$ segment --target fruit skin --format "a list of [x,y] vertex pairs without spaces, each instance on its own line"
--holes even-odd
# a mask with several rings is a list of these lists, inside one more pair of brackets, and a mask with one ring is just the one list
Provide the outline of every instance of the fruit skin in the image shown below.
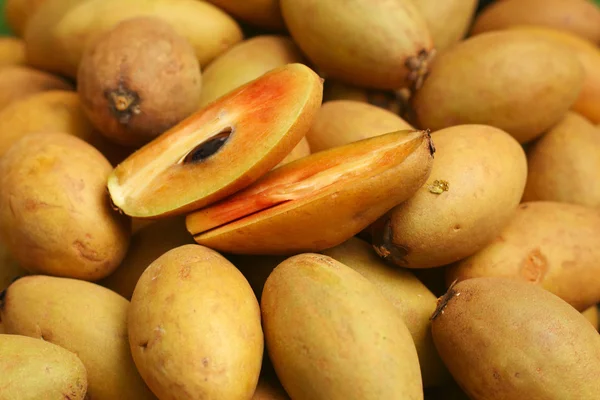
[[572,33],[544,27],[532,26],[514,26],[508,28],[525,30],[529,33],[562,44],[566,46],[574,52],[581,63],[583,67],[585,74],[584,84],[578,98],[570,109],[580,114],[590,120],[595,124],[600,123],[600,53],[597,46],[590,42]]
[[[133,154],[115,169],[108,180],[108,187],[113,203],[127,215],[140,218],[161,218],[174,215],[182,215],[208,205],[232,194],[254,182],[284,159],[301,140],[307,132],[322,102],[322,81],[314,71],[302,64],[290,64],[273,70],[226,95],[218,101],[198,111]],[[198,146],[221,132],[231,132],[230,139],[214,155],[199,162],[182,162]]]
[[597,5],[585,0],[573,0],[569,1],[559,0],[507,0],[494,3],[484,9],[475,20],[471,32],[474,35],[489,31],[502,29],[516,25],[544,26],[574,33],[594,43],[600,43],[600,10]]
[[581,116],[575,113],[569,112],[560,122],[533,144],[528,150],[528,174],[527,183],[522,201],[552,201],[578,204],[586,206],[600,208],[600,185],[595,184],[600,166],[600,134],[597,127]]
[[478,0],[453,0],[441,2],[437,0],[412,0],[422,15],[426,22],[433,40],[433,44],[437,51],[442,51],[458,42],[464,38],[468,31],[477,7]]
[[144,383],[137,370],[131,357],[127,340],[127,314],[129,302],[114,292],[93,283],[74,279],[37,275],[22,278],[13,283],[7,290],[0,312],[7,333],[39,338],[60,346],[78,355],[87,370],[88,382],[88,397],[99,400],[110,399],[120,399],[145,400],[156,399]]
[[22,267],[35,273],[69,277],[91,281],[105,277],[117,267],[125,255],[130,242],[130,222],[128,218],[117,214],[110,207],[105,187],[106,180],[112,169],[110,164],[95,148],[75,137],[61,133],[30,134],[15,144],[0,160],[0,239],[5,243],[11,254]]
[[261,76],[271,70],[292,63],[302,63],[304,58],[300,51],[290,38],[282,35],[261,35],[240,42],[218,57],[203,70],[203,87],[201,93],[200,106],[203,107],[231,91]]
[[[188,215],[186,222],[188,230],[195,236],[196,242],[228,253],[268,255],[290,255],[302,252],[316,252],[338,245],[361,231],[394,206],[412,196],[426,180],[431,170],[434,148],[428,133],[423,131],[399,131],[317,153],[271,171],[251,186],[220,202]],[[285,193],[286,186],[308,178],[307,182],[292,190],[291,200],[285,201],[278,195],[280,186],[283,198],[291,197]],[[261,205],[272,206],[256,214],[246,209]],[[231,213],[240,213],[239,219],[232,222],[228,219]],[[360,160],[360,165],[352,164],[350,169],[345,163]],[[275,190],[275,198],[269,198],[269,193]]]
[[340,0],[281,0],[282,13],[288,29],[295,41],[307,56],[328,77],[354,85],[378,89],[398,89],[404,87],[418,87],[423,77],[432,54],[433,44],[425,21],[411,0],[401,0],[380,2],[374,7],[371,1],[359,0],[344,1]]
[[13,102],[27,97],[33,94],[50,90],[61,90],[68,91],[74,89],[73,85],[65,80],[57,76],[25,66],[7,66],[2,68],[0,76],[0,110],[4,108]]
[[308,157],[311,153],[311,149],[305,136],[300,141],[292,150],[275,168],[286,164],[304,157]]
[[431,331],[431,324],[429,319],[436,307],[436,298],[411,272],[391,266],[379,258],[372,248],[370,244],[360,239],[353,237],[340,245],[322,252],[323,254],[336,260],[358,272],[380,289],[383,294],[390,300],[400,313],[413,338],[419,358],[424,387],[436,386],[448,382],[449,374],[438,355],[432,340]]
[[265,29],[274,30],[283,30],[285,27],[278,0],[248,0],[244,1],[232,0],[207,0],[210,2],[223,9],[235,17],[254,25]]
[[144,271],[134,291],[128,316],[128,324],[130,348],[137,367],[145,381],[161,400],[214,399],[249,399],[255,391],[260,372],[264,347],[259,305],[248,283],[240,272],[220,254],[208,248],[193,244],[179,247],[169,251],[157,259]]
[[200,97],[202,80],[199,64],[191,44],[167,23],[156,17],[136,17],[121,22],[89,44],[78,67],[77,88],[84,110],[96,128],[108,138],[115,142],[126,146],[139,147],[166,131],[197,110]]
[[480,125],[460,125],[434,132],[431,136],[436,148],[436,159],[426,183],[408,200],[396,206],[372,225],[373,244],[380,255],[399,266],[409,268],[431,268],[455,262],[476,252],[496,237],[512,217],[521,199],[527,176],[526,156],[522,148],[508,133],[493,127]]
[[125,3],[121,0],[86,0],[69,10],[55,26],[53,32],[56,38],[58,45],[69,65],[67,72],[69,76],[76,76],[78,66],[82,58],[86,46],[101,34],[120,22],[133,17],[148,16],[156,16],[171,24],[174,29],[191,43],[195,50],[196,56],[201,66],[206,65],[229,48],[243,39],[243,35],[241,29],[234,19],[210,3],[194,0],[129,0]]
[[504,130],[513,135],[521,144],[531,141],[556,124],[574,103],[583,87],[584,73],[580,62],[568,48],[519,30],[508,30],[486,33],[472,37],[438,55],[423,86],[415,95],[412,102],[420,127],[434,131],[459,124],[487,124]]
[[117,269],[110,275],[97,283],[112,290],[129,300],[130,300],[137,282],[144,271],[152,262],[168,251],[183,245],[195,243],[191,235],[187,231],[185,227],[185,219],[181,217],[175,217],[162,220],[157,220],[152,224],[143,228],[138,232],[132,236],[130,245],[127,254]]
[[458,283],[440,302],[437,315],[432,322],[433,338],[442,358],[458,383],[472,399],[514,400],[521,399],[595,399],[600,391],[600,383],[596,378],[600,372],[600,336],[583,316],[566,303],[554,295],[532,284],[503,278],[477,278]]
[[583,311],[582,314],[592,325],[597,331],[599,328],[599,315],[598,306],[594,305],[589,308]]
[[0,158],[4,155],[12,145],[25,136],[36,133],[58,132],[72,135],[81,139],[98,149],[112,164],[116,164],[125,158],[130,152],[126,149],[110,142],[97,132],[84,114],[79,97],[76,92],[61,90],[50,90],[30,95],[26,98],[15,101],[0,111]]
[[597,261],[600,256],[600,249],[597,244],[600,239],[600,214],[598,210],[578,205],[552,202],[528,202],[521,204],[511,221],[495,239],[480,251],[449,268],[446,277],[447,283],[485,276],[506,277],[534,283],[555,294],[581,312],[600,301],[600,281]]
[[316,116],[313,123],[306,137],[313,152],[321,151],[340,146],[360,140],[400,130],[415,130],[412,126],[397,115],[385,109],[364,102],[346,100],[324,102]]
[[423,395],[417,353],[409,331],[395,307],[376,287],[359,273],[327,256],[316,254],[306,253],[290,257],[276,267],[266,282],[261,302],[263,324],[268,352],[278,376],[287,393],[295,400],[344,399],[422,399]]
[[41,5],[48,0],[5,0],[4,5],[4,16],[13,33],[19,37],[23,36],[28,21]]
[[20,65],[25,64],[25,45],[24,41],[18,38],[12,37],[0,37],[0,67],[3,67],[13,65]]
[[80,359],[73,353],[61,347],[40,339],[17,335],[0,334],[0,384],[2,388],[2,400],[11,400],[68,399],[75,400],[83,400],[87,390],[87,373]]

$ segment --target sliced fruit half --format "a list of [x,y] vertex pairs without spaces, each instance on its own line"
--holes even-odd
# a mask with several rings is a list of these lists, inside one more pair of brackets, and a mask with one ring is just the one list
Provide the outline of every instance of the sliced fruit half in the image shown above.
[[425,182],[429,175],[433,161],[434,146],[427,131],[399,131],[367,139],[313,154],[275,169],[248,188],[230,197],[187,216],[186,225],[196,242],[224,252],[241,254],[286,255],[301,252],[317,252],[337,245],[358,233],[392,208],[414,194]]
[[272,70],[254,81],[240,87],[203,108],[140,149],[118,165],[108,179],[108,189],[114,206],[123,213],[136,218],[156,218],[182,214],[201,208],[232,194],[251,184],[282,161],[303,138],[322,102],[323,85],[319,76],[307,66],[300,64],[289,64]]

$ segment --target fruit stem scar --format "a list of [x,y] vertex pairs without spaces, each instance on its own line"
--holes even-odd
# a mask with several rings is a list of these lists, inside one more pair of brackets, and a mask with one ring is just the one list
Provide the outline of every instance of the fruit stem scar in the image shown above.
[[438,300],[436,309],[430,318],[430,322],[431,321],[435,320],[439,315],[443,314],[445,309],[449,302],[453,297],[457,297],[461,294],[453,289],[459,280],[455,280],[450,286],[445,294],[441,297]]
[[108,101],[110,110],[117,120],[122,124],[128,124],[133,115],[138,115],[141,111],[139,106],[140,100],[139,95],[135,92],[128,89],[120,82],[117,88],[113,90],[109,90],[105,91],[105,97]]
[[429,73],[429,68],[431,63],[435,57],[436,53],[436,49],[427,50],[423,48],[414,56],[408,58],[405,62],[405,66],[409,71],[407,78],[411,92],[413,93],[421,88],[425,80]]

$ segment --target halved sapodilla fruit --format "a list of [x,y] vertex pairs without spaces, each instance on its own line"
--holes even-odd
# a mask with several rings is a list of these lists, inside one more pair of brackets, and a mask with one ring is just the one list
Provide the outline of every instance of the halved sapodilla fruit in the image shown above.
[[405,130],[385,134],[316,153],[273,170],[251,186],[222,201],[187,216],[186,226],[197,242],[220,251],[242,254],[285,255],[301,252],[317,252],[337,245],[358,233],[391,208],[407,199],[421,187],[428,177],[433,163],[434,148],[428,131]]
[[306,134],[322,101],[323,86],[320,77],[307,66],[295,63],[277,68],[227,94],[193,114],[137,151],[115,168],[108,180],[108,189],[114,206],[127,215],[139,218],[158,218],[187,213],[209,205],[250,185],[285,158]]

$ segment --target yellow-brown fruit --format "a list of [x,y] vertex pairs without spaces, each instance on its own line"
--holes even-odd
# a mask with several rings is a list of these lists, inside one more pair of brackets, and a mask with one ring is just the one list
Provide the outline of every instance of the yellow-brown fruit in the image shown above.
[[600,237],[600,211],[579,205],[551,202],[528,202],[521,204],[510,222],[496,238],[480,251],[447,269],[446,281],[449,283],[479,277],[506,277],[534,283],[555,294],[580,311],[600,302],[600,287],[599,270],[600,248],[598,244]]
[[585,0],[506,0],[492,3],[481,12],[476,19],[470,33],[477,34],[489,31],[502,29],[516,25],[544,26],[560,30],[569,31],[595,43],[600,43],[600,10],[597,5]]
[[246,0],[242,1],[238,0],[207,0],[218,6],[237,18],[261,28],[272,30],[283,30],[285,27],[281,13],[279,0]]
[[61,347],[41,339],[18,335],[0,334],[0,383],[2,400],[26,400],[57,399],[84,400],[87,389],[87,373],[85,367],[77,355]]
[[597,330],[599,329],[599,313],[598,306],[594,305],[589,308],[582,312],[582,313],[587,320],[591,323],[593,327]]
[[577,114],[569,112],[562,121],[545,134],[528,148],[528,174],[523,201],[552,201],[570,203],[593,207],[600,208],[600,185],[597,180],[600,169],[600,133],[597,127],[584,118]]
[[478,0],[447,0],[443,1],[435,0],[412,0],[422,15],[426,22],[433,41],[434,46],[437,51],[443,50],[462,40],[467,33],[471,24],[478,4]]
[[477,278],[458,283],[441,298],[432,323],[433,338],[442,358],[458,383],[472,399],[514,400],[519,399],[596,399],[600,390],[600,382],[596,378],[600,373],[600,336],[582,315],[555,295],[532,284],[503,278]]
[[410,130],[414,128],[399,116],[385,109],[363,102],[346,100],[324,102],[316,116],[306,137],[312,151],[316,152],[344,145],[364,139],[400,130]]
[[375,7],[369,0],[355,0],[351,1],[339,0],[282,0],[281,5],[283,16],[288,29],[295,41],[311,61],[329,78],[337,79],[353,85],[382,89],[418,88],[427,72],[429,62],[433,55],[433,43],[425,21],[411,0],[400,0],[379,2]]
[[275,168],[308,156],[311,154],[311,149],[307,140],[305,136],[301,140],[292,150]]
[[138,147],[146,143],[175,125],[198,109],[202,81],[200,67],[192,46],[167,23],[156,17],[137,17],[119,23],[90,43],[79,65],[77,80],[77,88],[85,112],[99,132],[114,142],[127,146]]
[[6,0],[4,3],[4,17],[11,30],[16,36],[21,37],[24,35],[25,29],[29,19],[46,0]]
[[423,399],[423,392],[416,349],[409,331],[397,310],[378,288],[359,273],[329,257],[317,254],[305,253],[288,258],[273,271],[266,282],[261,301],[262,316],[268,353],[279,378],[287,393],[295,400],[354,399],[370,400],[381,399]]
[[109,399],[146,400],[156,400],[141,378],[132,359],[127,338],[127,316],[129,305],[127,300],[110,290],[90,282],[73,279],[37,275],[22,278],[13,283],[7,290],[0,311],[0,316],[5,325],[6,332],[45,340],[75,353],[83,363],[87,372],[88,384],[87,398],[100,400]]
[[204,107],[218,98],[251,81],[258,78],[272,69],[292,63],[303,63],[303,57],[299,50],[290,38],[277,35],[262,35],[240,42],[209,64],[203,71],[203,85],[201,93],[200,106]]
[[179,247],[169,251],[157,259],[144,271],[134,291],[128,315],[128,329],[130,348],[136,365],[147,384],[161,400],[181,400],[204,399],[234,400],[250,399],[256,388],[262,363],[264,342],[259,305],[248,283],[236,267],[212,249],[193,244]]
[[58,47],[69,67],[67,72],[69,76],[75,76],[80,62],[87,45],[120,22],[134,17],[149,16],[158,17],[169,23],[179,34],[187,39],[194,49],[197,59],[201,66],[206,65],[229,48],[243,39],[243,35],[241,29],[234,19],[215,6],[205,1],[189,0],[129,0],[125,2],[121,0],[87,0],[78,4],[69,10],[58,23],[53,26],[52,33],[55,37]]
[[95,148],[73,136],[61,133],[29,134],[13,145],[0,161],[0,237],[12,255],[22,267],[35,273],[69,277],[86,280],[97,280],[109,275],[119,264],[126,254],[130,238],[130,220],[111,210],[105,183],[113,167]]
[[20,65],[25,64],[26,60],[25,55],[25,42],[19,38],[9,37],[0,37],[0,67],[3,67],[13,65]]
[[522,147],[506,132],[489,126],[479,125],[460,125],[434,132],[431,136],[436,148],[436,156],[431,173],[426,182],[414,196],[394,208],[372,225],[373,243],[380,256],[400,266],[410,268],[431,268],[455,262],[476,252],[496,237],[511,219],[522,197],[527,175],[526,157]]
[[98,283],[116,292],[129,300],[141,275],[151,263],[168,251],[177,247],[194,243],[193,237],[187,231],[185,227],[185,220],[181,217],[175,217],[162,220],[158,220],[150,225],[143,228],[131,237],[131,243],[126,256],[117,269],[110,275]]
[[74,89],[73,85],[61,78],[46,72],[37,70],[26,66],[9,66],[2,68],[0,75],[0,111],[11,103],[37,93],[52,90],[62,90],[66,91]]
[[533,140],[559,121],[579,96],[584,82],[583,67],[573,52],[568,48],[520,30],[507,30],[496,32],[490,32],[472,37],[439,54],[423,86],[415,95],[412,102],[420,127],[434,131],[459,124],[483,124],[500,128],[511,134],[521,143]]

